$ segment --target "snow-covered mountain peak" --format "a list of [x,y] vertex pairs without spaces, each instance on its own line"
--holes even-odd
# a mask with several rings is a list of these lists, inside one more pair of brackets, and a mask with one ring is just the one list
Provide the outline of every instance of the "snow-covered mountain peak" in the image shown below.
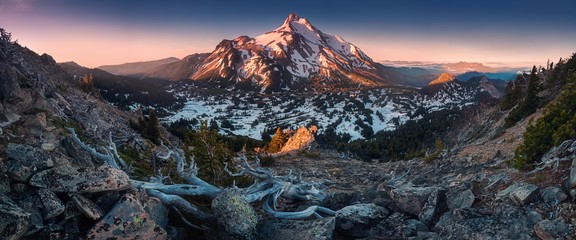
[[338,36],[326,34],[315,27],[306,19],[291,13],[285,20],[282,25],[274,30],[253,38],[246,36],[240,36],[232,40],[223,40],[216,48],[199,66],[198,70],[189,78],[195,80],[208,80],[221,83],[221,86],[237,85],[241,83],[244,88],[256,87],[263,91],[283,91],[296,88],[308,88],[306,82],[324,88],[356,86],[360,85],[369,86],[384,86],[384,80],[374,62],[357,47]]

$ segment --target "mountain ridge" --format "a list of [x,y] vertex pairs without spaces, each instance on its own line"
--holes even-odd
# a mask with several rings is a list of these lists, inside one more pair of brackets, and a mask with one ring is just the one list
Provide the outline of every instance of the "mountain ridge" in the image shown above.
[[110,73],[117,75],[135,76],[139,76],[146,75],[147,71],[156,67],[166,64],[172,63],[181,60],[181,59],[174,57],[165,58],[156,60],[147,61],[129,62],[121,64],[113,65],[102,65],[95,68],[101,69]]

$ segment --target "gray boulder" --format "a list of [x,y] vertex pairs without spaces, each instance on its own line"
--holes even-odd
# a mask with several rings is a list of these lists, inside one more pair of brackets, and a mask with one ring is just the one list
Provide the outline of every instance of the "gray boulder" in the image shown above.
[[9,177],[17,181],[24,182],[28,181],[29,178],[36,173],[43,170],[54,166],[53,161],[49,158],[47,156],[46,152],[38,148],[27,145],[9,143],[6,149],[6,151],[8,158],[8,173]]
[[418,216],[424,207],[428,200],[428,198],[433,192],[438,190],[438,188],[430,187],[405,187],[403,188],[392,189],[390,192],[390,196],[395,203],[401,211],[417,216]]
[[168,239],[168,236],[164,229],[163,229],[153,221],[145,210],[138,198],[137,194],[128,191],[117,203],[105,216],[88,231],[87,239]]
[[451,210],[458,208],[470,208],[474,202],[475,198],[473,192],[469,189],[454,195],[455,196],[449,197],[448,198],[448,208]]
[[91,219],[96,220],[100,219],[104,214],[104,212],[100,209],[101,208],[89,199],[80,194],[76,193],[70,193],[69,196],[71,197],[72,201],[80,212],[81,212],[87,217]]
[[25,211],[9,198],[2,194],[0,194],[0,238],[10,240],[15,239],[19,239],[26,231],[29,225],[30,219],[30,213]]
[[539,222],[534,226],[534,230],[536,234],[539,238],[543,240],[566,239],[570,232],[567,224],[561,219],[555,220],[544,220]]
[[65,206],[56,195],[55,193],[47,189],[39,189],[37,192],[39,198],[42,203],[44,211],[43,212],[43,216],[44,220],[46,220],[57,216],[63,213],[65,209]]
[[212,209],[217,221],[221,239],[254,239],[256,236],[256,228],[258,221],[258,217],[255,211],[252,207],[239,192],[232,190],[228,190],[218,195],[212,202]]
[[424,206],[418,216],[420,221],[428,226],[432,226],[440,217],[443,213],[447,211],[446,194],[445,190],[439,188],[432,192],[429,196]]
[[394,189],[390,191],[390,196],[401,211],[417,216],[420,221],[429,226],[431,226],[433,222],[437,221],[443,212],[447,210],[446,190],[438,187],[405,187],[403,188]]
[[540,193],[542,199],[545,203],[558,204],[566,200],[568,197],[560,188],[556,187],[548,187],[546,188],[541,190]]
[[34,175],[30,180],[30,184],[37,187],[46,188],[56,192],[67,192],[90,193],[116,190],[122,190],[130,188],[131,184],[128,175],[124,172],[107,165],[94,168],[76,168],[68,166],[63,166],[42,171]]
[[348,236],[357,237],[367,237],[370,233],[370,229],[389,215],[389,211],[384,208],[371,203],[372,204],[358,204],[342,208],[336,212],[336,229],[341,233]]
[[327,240],[332,239],[333,232],[335,228],[336,221],[334,217],[329,217],[310,221],[296,220],[267,220],[261,221],[258,225],[258,239],[267,240],[290,240],[294,239],[305,240]]
[[510,199],[517,205],[521,206],[525,206],[537,200],[538,196],[538,188],[536,185],[530,184],[526,184],[524,185],[519,187],[514,190],[510,195]]

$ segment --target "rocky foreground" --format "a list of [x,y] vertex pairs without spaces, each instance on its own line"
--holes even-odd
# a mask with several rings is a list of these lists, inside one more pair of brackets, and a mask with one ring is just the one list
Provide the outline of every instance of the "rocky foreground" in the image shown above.
[[[281,204],[280,211],[299,211],[316,204],[336,210],[336,216],[312,217],[296,220],[278,219],[263,212],[261,208],[249,204],[233,189],[227,190],[212,201],[211,207],[217,226],[200,235],[206,238],[245,239],[351,239],[359,238],[376,239],[574,239],[576,230],[576,211],[574,200],[576,193],[574,186],[576,162],[573,158],[576,148],[576,142],[571,141],[547,155],[553,157],[570,158],[574,162],[562,161],[557,170],[548,169],[532,174],[519,173],[506,167],[500,156],[484,161],[475,161],[473,157],[442,159],[428,164],[419,159],[404,162],[368,163],[348,158],[341,154],[324,151],[315,152],[312,159],[307,152],[279,157],[273,169],[279,173],[290,171],[301,174],[302,181],[316,182],[328,194],[322,202],[286,202]],[[105,238],[182,239],[193,237],[185,227],[173,225],[170,207],[143,191],[131,187],[128,174],[108,166],[77,167],[75,163],[61,162],[42,149],[25,144],[9,143],[6,148],[7,158],[2,167],[3,177],[0,181],[0,234],[3,239],[43,238],[48,239],[101,239]],[[212,226],[207,223],[198,226]]]

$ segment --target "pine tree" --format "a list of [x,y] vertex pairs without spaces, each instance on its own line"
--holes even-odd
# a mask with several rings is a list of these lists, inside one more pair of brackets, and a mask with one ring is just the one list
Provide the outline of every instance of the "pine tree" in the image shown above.
[[150,110],[148,120],[146,123],[146,130],[145,134],[147,137],[149,139],[156,144],[160,143],[159,137],[160,139],[159,120],[155,111],[156,110]]
[[233,180],[224,170],[224,163],[227,162],[229,169],[233,169],[233,165],[231,161],[231,154],[228,147],[224,142],[220,141],[216,130],[210,130],[206,121],[201,121],[200,127],[197,132],[190,134],[187,144],[192,147],[191,153],[194,157],[199,170],[199,177],[209,182],[219,186],[223,186],[231,184]]

